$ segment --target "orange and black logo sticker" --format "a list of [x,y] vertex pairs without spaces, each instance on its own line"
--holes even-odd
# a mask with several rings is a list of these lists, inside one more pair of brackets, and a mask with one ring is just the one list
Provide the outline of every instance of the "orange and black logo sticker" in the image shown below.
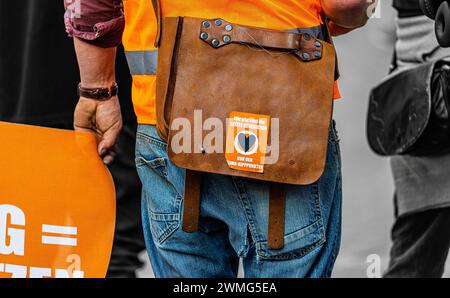
[[230,118],[227,124],[226,157],[227,162],[230,168],[237,170],[260,173],[264,173],[264,163],[267,147],[268,137],[268,133],[270,125],[270,116],[238,112],[230,112]]

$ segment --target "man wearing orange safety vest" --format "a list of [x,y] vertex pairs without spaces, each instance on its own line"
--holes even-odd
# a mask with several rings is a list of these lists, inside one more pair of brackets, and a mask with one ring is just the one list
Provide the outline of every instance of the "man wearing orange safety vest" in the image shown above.
[[[329,277],[339,250],[341,229],[341,180],[339,146],[334,125],[330,131],[325,172],[317,182],[306,186],[286,185],[286,207],[283,249],[272,250],[267,242],[268,202],[268,187],[264,182],[212,174],[203,175],[202,182],[199,232],[186,234],[181,228],[184,186],[184,170],[174,165],[167,156],[167,145],[158,135],[156,128],[155,103],[157,51],[154,45],[157,33],[157,22],[151,0],[96,0],[66,0],[66,30],[73,36],[81,74],[80,97],[75,113],[75,129],[93,131],[98,137],[98,152],[106,163],[111,163],[115,155],[114,146],[121,127],[120,107],[115,83],[114,60],[117,45],[123,41],[133,82],[132,92],[134,107],[140,125],[137,132],[136,163],[143,185],[142,202],[142,214],[146,243],[153,269],[157,277],[236,277],[240,258],[242,258],[246,277]],[[230,0],[216,1],[194,0],[161,0],[161,16],[185,16],[209,19],[221,18],[229,22],[249,26],[309,34],[322,40],[326,34],[322,15],[328,16],[330,30],[333,35],[346,33],[365,24],[375,1],[357,0]],[[335,97],[339,96],[335,86]]]

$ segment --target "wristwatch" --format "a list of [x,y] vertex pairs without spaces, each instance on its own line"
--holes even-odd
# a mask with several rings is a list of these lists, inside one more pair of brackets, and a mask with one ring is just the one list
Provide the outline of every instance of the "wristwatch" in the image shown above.
[[103,100],[101,101],[107,100],[114,96],[118,95],[118,87],[117,83],[115,83],[109,88],[88,88],[82,87],[81,82],[78,86],[78,96],[84,97],[86,98],[98,100]]

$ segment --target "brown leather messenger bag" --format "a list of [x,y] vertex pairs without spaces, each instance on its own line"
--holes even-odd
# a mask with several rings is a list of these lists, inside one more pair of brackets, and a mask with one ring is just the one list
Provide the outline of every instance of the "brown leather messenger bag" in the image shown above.
[[[187,232],[197,232],[200,209],[201,181],[201,172],[235,176],[266,181],[270,184],[269,205],[268,244],[271,249],[281,249],[284,245],[284,229],[285,199],[283,184],[307,185],[316,182],[324,171],[329,131],[332,114],[336,59],[334,47],[331,42],[316,39],[309,35],[256,28],[230,23],[222,19],[200,19],[188,17],[161,17],[160,0],[152,0],[158,22],[158,34],[155,46],[159,47],[156,95],[157,128],[160,136],[168,142],[168,154],[171,161],[179,167],[186,169],[183,218],[183,230]],[[203,130],[203,124],[194,124],[194,117],[199,110],[203,119],[218,119],[223,125],[223,144],[230,145],[243,154],[228,154],[228,150],[209,152],[203,143],[206,134]],[[188,150],[175,150],[173,145],[179,141],[179,119],[186,119],[192,125],[188,128],[193,137],[200,125],[200,143],[194,141]],[[279,148],[277,162],[264,163],[264,149],[257,165],[245,161],[253,161],[249,147],[263,146],[271,139],[270,149]],[[228,127],[232,121],[245,128],[235,135]],[[264,137],[259,137],[247,127],[259,129]],[[279,134],[270,128],[278,127]],[[252,127],[247,121],[257,125]]]

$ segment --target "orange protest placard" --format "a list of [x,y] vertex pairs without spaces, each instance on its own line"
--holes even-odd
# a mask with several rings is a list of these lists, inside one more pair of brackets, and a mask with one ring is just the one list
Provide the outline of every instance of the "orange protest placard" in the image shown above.
[[0,277],[104,277],[109,263],[115,224],[115,192],[112,177],[98,156],[95,138],[92,134],[5,123],[0,123]]

